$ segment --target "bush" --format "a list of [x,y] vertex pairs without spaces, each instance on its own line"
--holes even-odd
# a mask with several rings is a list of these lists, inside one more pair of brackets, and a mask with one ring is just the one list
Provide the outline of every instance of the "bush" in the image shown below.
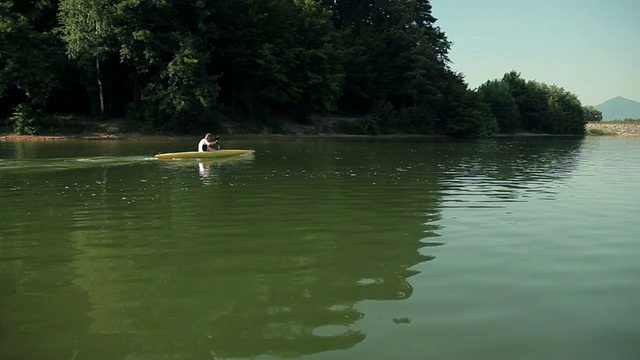
[[335,122],[333,128],[336,133],[348,134],[349,135],[376,135],[380,134],[380,129],[377,122],[370,117],[366,117],[355,120],[343,120]]
[[600,129],[594,128],[589,128],[591,129],[587,129],[586,132],[587,135],[595,136],[614,135],[618,135],[614,132],[611,132]]
[[53,133],[76,134],[80,133],[87,130],[85,124],[80,121],[76,120],[70,116],[50,115],[42,118],[40,124],[39,132],[48,133]]
[[10,129],[14,132],[18,134],[25,135],[33,135],[37,133],[39,129],[39,114],[35,111],[27,104],[20,104],[15,107],[13,114],[8,118],[7,123]]
[[436,122],[437,116],[433,110],[425,107],[412,106],[401,109],[398,116],[397,125],[399,133],[422,134],[434,134],[434,127]]
[[86,130],[85,126],[82,122],[75,120],[70,116],[49,115],[45,116],[42,112],[35,110],[27,104],[20,104],[15,107],[13,114],[8,119],[7,123],[12,132],[22,135],[31,135],[47,133],[57,133],[72,134],[79,133]]

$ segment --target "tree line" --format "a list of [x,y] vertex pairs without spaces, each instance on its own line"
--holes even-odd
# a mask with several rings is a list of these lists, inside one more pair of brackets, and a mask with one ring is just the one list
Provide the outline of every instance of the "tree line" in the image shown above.
[[144,131],[183,133],[217,129],[222,118],[259,126],[266,125],[275,117],[286,117],[302,123],[310,121],[310,114],[336,114],[354,116],[360,119],[334,130],[357,134],[438,134],[454,136],[476,136],[523,131],[557,134],[583,134],[586,121],[595,115],[592,108],[583,107],[575,95],[559,87],[525,80],[514,70],[471,90],[462,75],[451,70],[448,53],[452,44],[436,23],[429,0],[5,0],[0,5],[0,115],[15,132],[35,133],[72,125],[72,118],[55,114],[89,115],[93,117],[126,117],[129,128]]

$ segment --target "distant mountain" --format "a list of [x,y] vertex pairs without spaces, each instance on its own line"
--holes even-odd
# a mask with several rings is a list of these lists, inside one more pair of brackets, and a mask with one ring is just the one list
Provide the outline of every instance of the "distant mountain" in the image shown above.
[[603,115],[603,120],[613,120],[636,119],[640,119],[640,102],[632,100],[619,96],[618,96],[595,106],[595,108],[601,111]]

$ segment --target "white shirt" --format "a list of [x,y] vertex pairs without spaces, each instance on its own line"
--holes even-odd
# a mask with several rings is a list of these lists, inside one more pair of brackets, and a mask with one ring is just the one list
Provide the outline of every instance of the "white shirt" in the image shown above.
[[198,145],[198,152],[204,152],[207,150],[203,150],[208,148],[208,147],[206,139],[202,138],[204,139],[201,139]]

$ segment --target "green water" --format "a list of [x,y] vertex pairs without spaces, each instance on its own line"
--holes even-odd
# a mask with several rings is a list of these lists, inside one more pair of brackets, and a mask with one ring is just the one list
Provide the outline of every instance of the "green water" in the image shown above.
[[395,359],[640,359],[640,233],[637,216],[640,205],[640,138],[606,138],[577,139],[527,138],[474,141],[314,139],[223,142],[224,147],[256,149],[255,157],[223,162],[171,161],[153,159],[154,153],[192,149],[193,143],[116,141],[24,143],[0,142],[0,359],[224,359],[228,358]]

